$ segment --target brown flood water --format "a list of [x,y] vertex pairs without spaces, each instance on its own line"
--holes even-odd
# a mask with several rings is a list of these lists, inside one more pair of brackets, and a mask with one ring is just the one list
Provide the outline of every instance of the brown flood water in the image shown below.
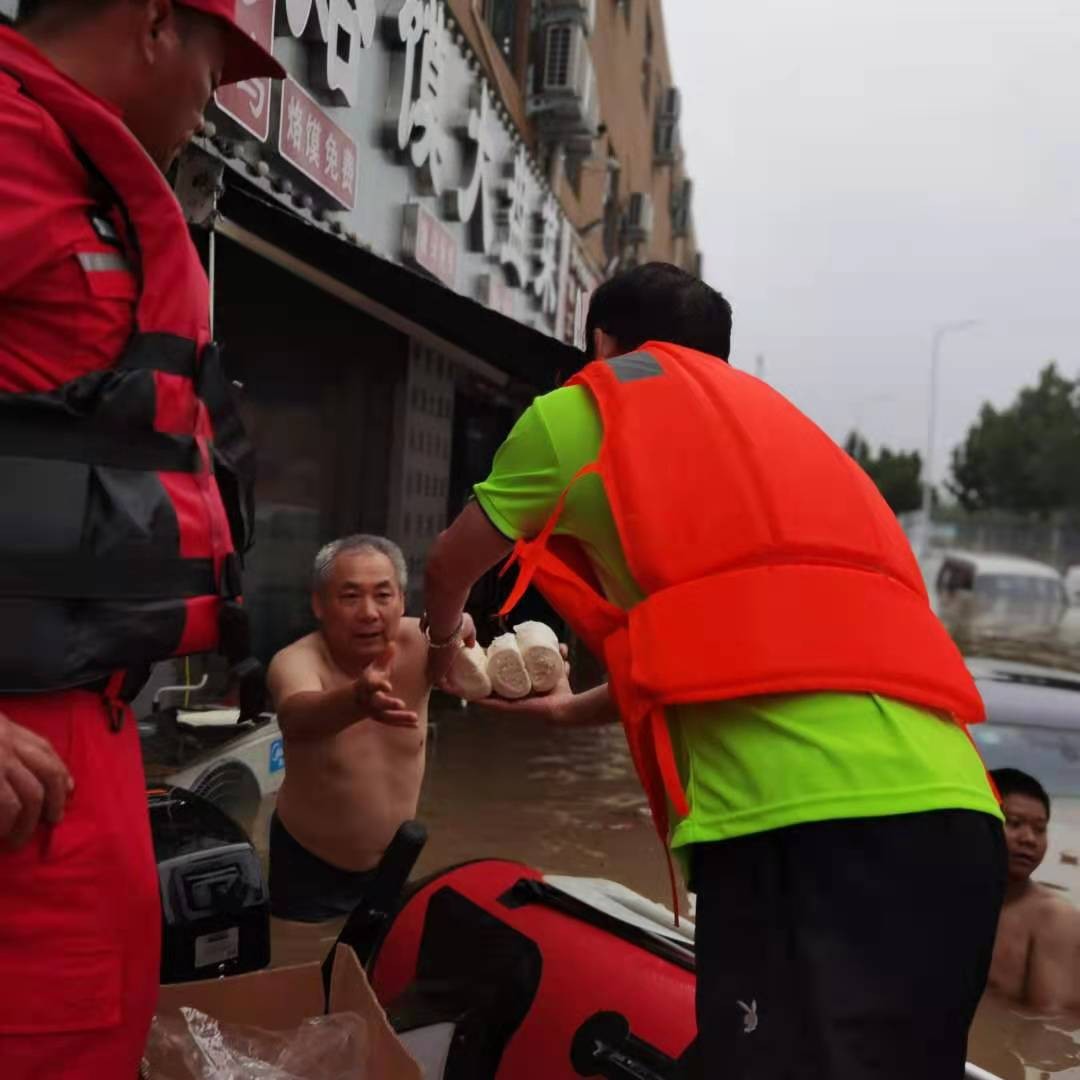
[[[665,863],[619,727],[558,731],[543,726],[485,719],[463,711],[441,712],[433,726],[425,781],[418,817],[429,829],[429,841],[415,872],[417,876],[477,857],[512,858],[549,872],[610,878],[670,907]],[[1080,1016],[1049,1021],[1026,1017],[1007,1004],[988,997],[981,1006],[972,1031],[969,1056],[977,1064],[1006,1080],[1080,1080]],[[278,965],[322,958],[336,936],[341,922],[310,926],[273,921],[273,964]],[[266,800],[256,830],[258,843],[264,847],[271,800]]]

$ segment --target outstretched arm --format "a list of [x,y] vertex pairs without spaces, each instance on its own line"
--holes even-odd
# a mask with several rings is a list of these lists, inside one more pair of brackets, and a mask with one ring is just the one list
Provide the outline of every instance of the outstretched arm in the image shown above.
[[516,700],[504,700],[491,697],[474,702],[470,706],[486,714],[512,719],[541,720],[554,726],[567,727],[603,726],[619,722],[619,715],[610,696],[608,685],[604,683],[590,690],[576,694],[568,689],[561,695],[558,687],[549,694]]
[[284,737],[295,740],[312,740],[333,736],[354,723],[367,719],[393,726],[412,727],[418,723],[417,714],[407,709],[404,702],[392,695],[389,672],[394,652],[392,646],[384,655],[368,666],[353,683],[333,690],[324,690],[318,675],[307,658],[300,654],[284,652],[275,657],[268,672],[269,689],[277,711],[278,722]]
[[[464,609],[471,589],[483,574],[509,554],[513,547],[512,542],[498,532],[478,505],[473,502],[468,504],[455,521],[436,539],[428,558],[425,580],[425,607],[431,641],[438,643],[450,638],[462,624]],[[456,654],[456,649],[430,649],[428,673],[431,681],[437,685],[445,678]]]

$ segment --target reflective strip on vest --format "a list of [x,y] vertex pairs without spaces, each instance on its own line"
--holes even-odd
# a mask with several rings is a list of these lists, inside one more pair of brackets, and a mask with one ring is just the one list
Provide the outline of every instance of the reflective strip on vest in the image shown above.
[[89,273],[116,272],[131,272],[131,267],[124,255],[118,252],[78,252],[77,258],[82,268]]
[[656,359],[650,354],[646,352],[636,352],[605,361],[614,373],[620,383],[627,383],[662,375],[663,369]]

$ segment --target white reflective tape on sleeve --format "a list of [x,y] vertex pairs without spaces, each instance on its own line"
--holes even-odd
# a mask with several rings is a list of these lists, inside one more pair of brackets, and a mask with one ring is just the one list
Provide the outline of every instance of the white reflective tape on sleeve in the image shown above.
[[116,252],[81,252],[76,254],[79,262],[83,269],[89,273],[98,272],[130,272],[129,264],[123,254]]

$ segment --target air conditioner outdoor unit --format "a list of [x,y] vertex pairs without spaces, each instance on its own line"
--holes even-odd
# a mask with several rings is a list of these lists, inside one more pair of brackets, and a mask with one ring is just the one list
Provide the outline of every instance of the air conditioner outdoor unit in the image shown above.
[[681,108],[681,95],[677,87],[669,87],[662,96],[657,113],[654,144],[654,161],[659,164],[671,164],[676,161],[679,149],[679,127]]
[[624,239],[629,243],[647,243],[652,236],[654,217],[654,208],[652,196],[646,192],[635,192],[630,195],[628,208],[624,224]]
[[673,189],[671,205],[672,233],[674,237],[685,237],[689,235],[692,221],[692,204],[693,182],[690,178],[685,178]]
[[588,159],[594,155],[596,148],[596,136],[595,132],[588,134],[573,134],[561,140],[562,147],[567,157],[582,159]]
[[577,20],[587,35],[592,35],[595,26],[596,6],[596,0],[547,0],[543,10],[542,22],[569,20]]
[[599,125],[599,104],[596,76],[586,34],[581,25],[573,21],[550,23],[544,30],[543,66],[538,94],[530,101],[529,110],[543,136],[561,138],[577,136],[596,136]]

